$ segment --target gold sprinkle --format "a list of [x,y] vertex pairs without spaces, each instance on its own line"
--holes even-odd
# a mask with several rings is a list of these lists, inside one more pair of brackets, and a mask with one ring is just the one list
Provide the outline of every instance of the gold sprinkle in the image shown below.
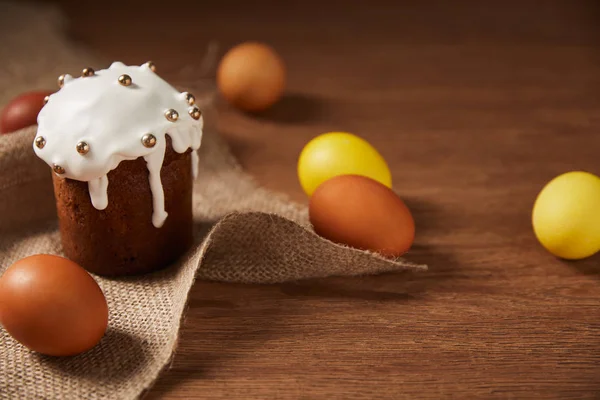
[[154,72],[156,72],[156,66],[154,62],[150,61],[148,61],[147,64],[150,70]]
[[82,70],[82,77],[89,77],[95,75],[95,72],[91,67],[87,67]]
[[50,97],[49,96],[45,96],[44,101],[43,99],[43,103],[45,106],[48,102]]
[[170,109],[165,112],[165,116],[170,122],[174,122],[178,120],[179,115],[176,110],[172,109]]
[[189,115],[194,119],[197,120],[199,120],[201,116],[201,112],[197,107],[193,107],[188,110]]
[[186,92],[186,96],[185,97],[188,104],[189,105],[194,105],[196,100],[194,95],[188,92]]
[[66,173],[65,169],[59,165],[55,164],[53,164],[53,170],[55,173],[61,175]]
[[151,148],[155,146],[157,141],[156,137],[154,135],[150,134],[146,134],[142,137],[141,141],[144,146],[148,148]]
[[132,82],[132,80],[130,76],[126,74],[122,74],[124,75],[119,76],[118,81],[121,85],[126,86],[130,86]]
[[37,138],[36,136],[34,143],[35,141],[35,146],[40,149],[42,149],[45,147],[46,143],[45,137],[39,136]]
[[64,86],[65,76],[64,74],[59,76],[57,82],[59,87],[62,88]]
[[88,153],[90,149],[90,146],[85,142],[80,142],[76,144],[76,149],[79,154],[84,155]]

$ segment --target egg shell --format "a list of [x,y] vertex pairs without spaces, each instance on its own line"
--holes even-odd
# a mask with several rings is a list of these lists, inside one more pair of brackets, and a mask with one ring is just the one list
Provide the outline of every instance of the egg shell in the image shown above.
[[572,260],[583,259],[591,256],[600,251],[600,177],[586,171],[572,171],[557,176],[545,185],[536,198],[532,213],[532,222],[535,235],[546,250],[557,257]]
[[44,104],[44,98],[53,93],[50,91],[34,91],[21,94],[12,100],[5,106],[0,114],[0,134],[10,133],[36,124],[38,115]]
[[0,323],[13,338],[31,350],[43,354],[53,356],[67,356],[79,354],[92,348],[99,342],[105,333],[108,322],[108,309],[106,300],[100,288],[93,278],[85,270],[75,263],[65,258],[52,255],[34,255],[20,260],[10,266],[0,278]]
[[314,138],[306,144],[299,156],[297,168],[298,177],[301,185],[306,194],[310,196],[319,185],[329,179],[341,175],[359,175],[371,178],[392,189],[392,179],[390,170],[385,160],[377,150],[366,140],[354,134],[346,132],[328,132]]
[[309,217],[315,231],[319,235],[334,242],[360,249],[373,251],[389,257],[397,257],[407,252],[413,244],[415,236],[415,226],[413,217],[409,209],[399,196],[386,186],[370,178],[358,175],[340,175],[326,181],[317,188],[310,199],[309,208]]
[[273,48],[263,43],[255,42],[247,42],[238,45],[229,50],[222,58],[217,69],[217,85],[222,96],[231,104],[245,111],[252,112],[257,112],[266,110],[279,100],[283,93],[286,83],[286,70],[284,62]]

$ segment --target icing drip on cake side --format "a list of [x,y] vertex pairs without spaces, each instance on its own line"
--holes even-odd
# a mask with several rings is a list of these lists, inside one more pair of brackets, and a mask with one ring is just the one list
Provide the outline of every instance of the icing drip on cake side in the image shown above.
[[100,210],[104,210],[108,205],[108,179],[107,174],[99,178],[90,180],[88,183],[88,188],[92,204],[96,209]]
[[90,199],[95,209],[104,210],[109,206],[108,189],[108,173],[119,166],[121,161],[144,158],[149,172],[149,183],[152,194],[153,206],[152,224],[159,229],[168,217],[164,202],[164,192],[160,175],[166,151],[167,134],[175,152],[182,153],[192,149],[192,172],[195,179],[198,173],[198,150],[201,145],[203,130],[203,118],[191,94],[180,92],[154,73],[153,66],[149,63],[138,66],[128,66],[116,61],[108,68],[77,78],[67,75],[59,77],[60,90],[50,96],[47,103],[38,115],[38,130],[36,138],[44,137],[44,140],[35,140],[33,146],[35,153],[50,166],[58,176],[88,183]]
[[166,144],[162,140],[161,144],[157,144],[157,147],[163,147],[158,151],[156,151],[144,157],[149,173],[149,181],[151,190],[153,194],[153,205],[154,213],[153,211],[152,221],[155,226],[162,226],[167,217],[167,214],[165,210],[164,199],[164,193],[162,187],[160,172],[163,161],[166,148]]

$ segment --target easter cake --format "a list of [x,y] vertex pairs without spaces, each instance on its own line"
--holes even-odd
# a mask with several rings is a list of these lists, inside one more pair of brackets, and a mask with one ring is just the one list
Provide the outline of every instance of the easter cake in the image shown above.
[[128,66],[116,61],[109,68],[97,71],[85,67],[80,77],[62,75],[58,80],[60,90],[46,98],[46,103],[38,115],[38,129],[33,145],[35,154],[51,167],[62,244],[65,255],[91,272],[106,276],[129,275],[149,272],[166,267],[189,249],[193,241],[192,192],[193,181],[198,172],[198,154],[203,132],[203,118],[192,93],[180,92],[156,74],[154,64],[149,62],[139,66]]

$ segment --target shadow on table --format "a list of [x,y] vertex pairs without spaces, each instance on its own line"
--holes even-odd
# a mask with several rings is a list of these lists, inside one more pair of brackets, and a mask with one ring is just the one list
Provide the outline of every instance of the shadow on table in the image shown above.
[[577,270],[581,274],[594,277],[600,280],[600,252],[588,258],[580,260],[570,260],[572,261],[563,260],[561,261],[566,267]]
[[[411,279],[412,272],[403,272],[387,273],[374,276],[352,277],[338,277],[315,279],[286,283],[280,285],[281,291],[287,295],[298,297],[309,297],[332,298],[369,301],[382,302],[404,302],[418,299],[418,294],[411,290],[407,284]],[[386,286],[374,289],[373,286],[380,286],[381,280],[400,282],[392,288]]]
[[456,248],[450,245],[441,244],[436,239],[453,229],[449,224],[453,217],[450,211],[446,210],[434,201],[428,199],[405,196],[401,197],[412,213],[416,226],[415,242],[405,257],[412,262],[428,265],[429,269],[424,273],[412,276],[412,289],[420,292],[435,291],[437,287],[456,278],[462,277],[464,273],[455,255]]
[[298,93],[287,93],[276,103],[269,109],[265,111],[253,114],[251,115],[255,118],[283,124],[298,124],[312,122],[319,120],[325,114],[326,110],[325,101],[316,97]]

